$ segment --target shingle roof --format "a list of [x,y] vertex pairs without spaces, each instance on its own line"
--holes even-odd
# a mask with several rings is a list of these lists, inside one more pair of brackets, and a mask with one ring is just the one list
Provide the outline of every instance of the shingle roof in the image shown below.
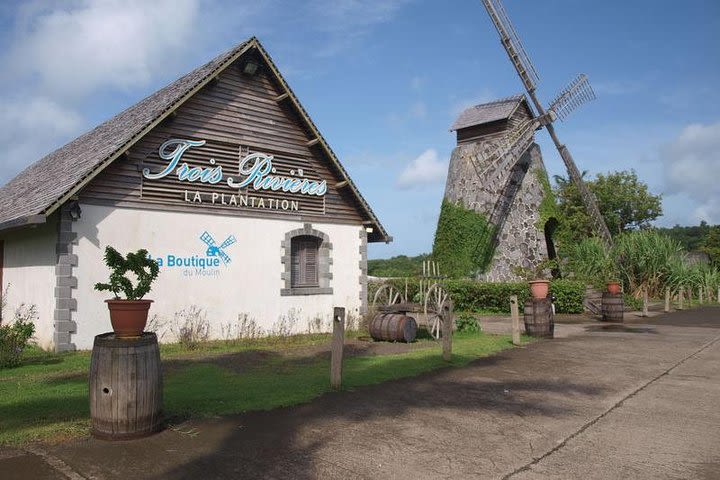
[[[301,115],[315,129],[314,125],[256,38],[252,37],[168,85],[29,166],[0,189],[0,231],[16,226],[45,220],[43,216],[49,214],[61,203],[67,200],[68,195],[88,178],[104,168],[115,158],[146,133],[154,124],[179,106],[193,90],[204,84],[251,47],[257,47],[271,66],[273,71],[287,90],[297,108],[301,111]],[[348,181],[353,192],[373,224],[379,230],[373,236],[384,241],[391,241],[390,237],[363,198],[330,148],[318,132],[318,136],[334,162]]]
[[525,101],[525,96],[521,94],[513,96],[487,103],[478,105],[468,108],[462,112],[449,130],[454,131],[464,128],[509,118],[521,103]]

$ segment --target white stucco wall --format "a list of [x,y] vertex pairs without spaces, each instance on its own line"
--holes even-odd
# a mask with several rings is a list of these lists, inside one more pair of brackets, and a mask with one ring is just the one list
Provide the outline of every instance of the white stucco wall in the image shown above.
[[4,245],[3,260],[3,290],[9,284],[6,307],[3,318],[12,321],[14,311],[22,303],[35,304],[39,318],[36,323],[35,339],[41,347],[48,349],[52,346],[55,302],[54,298],[57,228],[56,220],[52,218],[48,223],[3,234]]
[[276,327],[279,319],[294,312],[296,331],[307,331],[309,321],[320,316],[328,327],[334,306],[343,306],[357,316],[360,306],[360,226],[312,223],[313,228],[327,234],[332,245],[330,271],[333,275],[330,285],[333,289],[333,295],[281,296],[280,291],[285,285],[281,277],[284,267],[280,260],[285,250],[280,246],[287,232],[303,227],[303,222],[268,219],[256,219],[213,215],[204,213],[159,212],[82,204],[82,219],[73,224],[73,230],[79,236],[73,250],[80,260],[73,273],[78,278],[78,286],[72,293],[77,300],[77,310],[71,314],[77,325],[77,333],[71,336],[78,349],[91,349],[94,335],[111,330],[105,299],[112,297],[108,292],[98,292],[93,289],[94,283],[107,281],[108,271],[102,260],[105,245],[111,245],[123,253],[145,247],[154,258],[169,256],[206,258],[206,246],[199,238],[207,230],[219,244],[232,234],[238,241],[224,250],[232,259],[228,265],[220,264],[211,275],[197,275],[198,269],[163,266],[150,294],[144,298],[155,300],[150,312],[166,324],[165,342],[171,339],[168,327],[174,322],[174,313],[195,304],[204,310],[211,325],[213,338],[221,338],[221,326],[237,323],[238,314],[246,314],[267,331]]

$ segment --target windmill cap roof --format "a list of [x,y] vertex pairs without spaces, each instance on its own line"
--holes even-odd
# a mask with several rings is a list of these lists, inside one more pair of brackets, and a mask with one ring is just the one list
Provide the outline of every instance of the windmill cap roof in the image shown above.
[[524,94],[518,94],[513,96],[473,106],[466,109],[460,114],[450,129],[450,131],[456,131],[460,129],[506,119],[510,117],[522,103],[528,104]]

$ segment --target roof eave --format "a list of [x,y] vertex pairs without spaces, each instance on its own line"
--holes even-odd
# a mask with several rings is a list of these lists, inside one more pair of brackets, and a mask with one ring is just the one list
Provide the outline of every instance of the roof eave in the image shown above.
[[20,229],[27,227],[41,224],[45,223],[47,219],[46,215],[29,215],[27,216],[20,217],[1,223],[0,224],[0,233]]
[[269,55],[262,46],[257,39],[253,39],[256,46],[265,61],[270,67],[273,73],[304,121],[313,134],[319,140],[319,144],[327,156],[348,183],[349,187],[365,212],[374,231],[368,237],[368,242],[381,242],[390,243],[393,239],[387,232],[361,194],[345,169],[298,99],[279,71]]

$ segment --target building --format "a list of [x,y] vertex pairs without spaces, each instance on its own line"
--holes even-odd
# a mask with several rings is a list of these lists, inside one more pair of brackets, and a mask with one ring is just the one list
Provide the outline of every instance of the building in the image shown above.
[[510,97],[471,107],[461,113],[450,129],[456,132],[457,144],[450,159],[444,198],[455,204],[462,203],[465,207],[482,214],[494,230],[493,238],[478,240],[490,244],[492,258],[486,271],[479,275],[481,279],[489,281],[514,281],[521,280],[518,269],[532,270],[544,260],[556,258],[552,235],[557,224],[552,211],[554,203],[540,149],[531,135],[523,153],[517,162],[501,159],[496,163],[486,160],[485,154],[532,119],[534,115],[523,94]]
[[8,310],[23,302],[36,304],[40,316],[36,336],[42,347],[63,350],[91,348],[94,336],[110,329],[105,293],[93,290],[94,283],[107,280],[108,272],[101,258],[106,244],[124,252],[145,248],[161,264],[160,275],[147,298],[155,300],[150,313],[169,322],[182,310],[194,305],[204,310],[214,338],[220,337],[224,328],[243,318],[251,319],[267,332],[279,321],[297,331],[306,330],[309,322],[329,324],[333,306],[345,306],[352,315],[364,314],[366,306],[366,242],[392,241],[387,233],[258,40],[254,37],[189,73],[28,167],[0,190],[0,284],[10,286],[7,296]]

